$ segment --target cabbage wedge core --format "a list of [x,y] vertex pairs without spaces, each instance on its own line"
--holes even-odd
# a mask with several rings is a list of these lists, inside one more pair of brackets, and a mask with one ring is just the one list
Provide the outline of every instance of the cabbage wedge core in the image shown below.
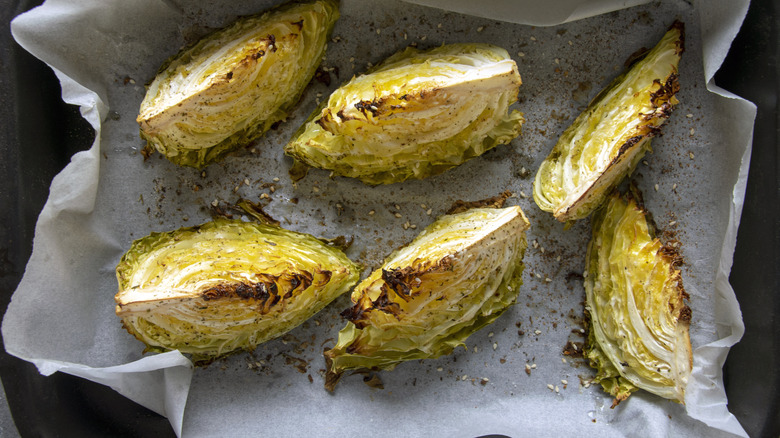
[[509,111],[509,106],[516,101],[521,80],[515,63],[504,49],[486,44],[451,44],[425,51],[410,48],[393,55],[367,74],[356,77],[332,93],[328,100],[313,114],[284,150],[301,165],[330,170],[337,175],[356,178],[371,185],[394,183],[413,178],[420,179],[440,173],[501,144],[506,144],[519,135],[524,119],[519,111]]
[[258,138],[274,124],[285,119],[314,75],[324,53],[329,34],[339,16],[336,2],[332,0],[320,0],[310,3],[290,3],[260,15],[241,18],[232,25],[209,35],[175,57],[153,80],[141,105],[137,120],[140,125],[141,135],[148,143],[148,147],[158,151],[176,164],[200,168],[220,159],[229,152]]
[[359,269],[340,251],[311,236],[268,225],[223,219],[219,219],[200,226],[153,234],[135,241],[116,268],[119,290],[115,297],[117,314],[129,332],[147,345],[149,351],[179,350],[184,353],[191,353],[196,361],[207,361],[238,349],[252,350],[259,344],[283,334],[302,323],[356,283],[359,277]]
[[562,134],[554,148],[540,166],[535,177],[533,194],[536,204],[544,211],[551,212],[558,221],[565,222],[585,218],[601,204],[609,193],[633,170],[650,147],[650,138],[658,134],[661,126],[669,117],[677,101],[675,94],[679,90],[678,75],[678,64],[683,51],[684,25],[676,21],[657,45],[602,91]]
[[681,261],[675,249],[664,245],[654,235],[654,230],[637,194],[630,192],[625,196],[615,193],[593,216],[593,235],[587,250],[585,289],[589,332],[585,353],[591,364],[597,371],[595,381],[615,398],[615,405],[626,398],[635,390],[641,389],[684,404],[685,390],[692,368],[692,354],[689,336],[691,312],[683,300],[687,298],[678,266]]
[[437,357],[451,353],[456,346],[463,345],[468,336],[496,319],[515,301],[522,283],[523,259],[526,246],[525,232],[530,225],[519,207],[503,208],[473,208],[465,212],[443,216],[424,230],[413,242],[392,254],[382,267],[371,274],[356,287],[351,296],[354,305],[341,314],[350,321],[340,332],[337,344],[324,353],[327,365],[326,388],[332,390],[345,370],[389,370],[404,361]]

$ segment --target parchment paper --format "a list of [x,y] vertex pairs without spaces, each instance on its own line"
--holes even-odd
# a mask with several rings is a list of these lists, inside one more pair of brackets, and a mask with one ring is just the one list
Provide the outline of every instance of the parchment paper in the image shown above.
[[[345,0],[324,64],[333,80],[330,85],[314,81],[287,122],[244,150],[202,171],[177,167],[156,155],[144,161],[135,118],[147,83],[164,60],[195,39],[241,15],[265,10],[273,1],[233,2],[52,0],[13,21],[12,32],[21,45],[54,68],[62,84],[64,101],[77,105],[98,134],[91,149],[77,154],[52,184],[50,196],[37,224],[33,255],[2,323],[7,352],[36,364],[45,376],[59,370],[102,383],[169,418],[176,433],[188,436],[344,436],[473,436],[495,433],[517,436],[564,434],[611,436],[746,436],[736,419],[727,411],[721,369],[728,350],[744,333],[740,310],[728,281],[746,181],[755,108],[752,104],[717,88],[711,81],[747,11],[748,1],[662,1],[568,22],[640,2],[600,1],[585,9],[581,1],[516,2],[484,3],[480,17],[451,12],[472,2],[423,1],[439,8],[397,2]],[[198,369],[177,352],[142,357],[142,345],[123,330],[114,312],[115,265],[132,241],[149,233],[206,222],[213,203],[234,203],[241,197],[268,204],[265,210],[289,228],[325,237],[351,235],[356,240],[347,255],[373,269],[395,248],[407,242],[458,199],[477,201],[506,190],[517,194],[509,201],[522,207],[531,221],[524,284],[517,303],[492,325],[470,337],[466,348],[441,359],[407,363],[381,375],[384,390],[363,385],[360,376],[345,376],[332,396],[323,389],[323,348],[332,345],[343,322],[337,314],[350,304],[346,295],[285,337]],[[652,47],[675,18],[686,22],[687,49],[680,66],[680,104],[634,176],[658,225],[682,242],[683,276],[693,314],[694,369],[684,407],[639,391],[615,409],[600,387],[583,385],[593,374],[583,361],[562,353],[570,341],[581,346],[584,254],[590,231],[587,219],[566,230],[529,198],[535,171],[563,131],[590,99],[623,68],[623,62],[640,47]],[[423,180],[373,188],[317,170],[294,186],[286,175],[290,163],[281,148],[318,102],[342,82],[409,44],[430,47],[453,42],[490,42],[506,48],[517,62],[523,81],[519,106],[528,118],[520,138],[444,174]]]

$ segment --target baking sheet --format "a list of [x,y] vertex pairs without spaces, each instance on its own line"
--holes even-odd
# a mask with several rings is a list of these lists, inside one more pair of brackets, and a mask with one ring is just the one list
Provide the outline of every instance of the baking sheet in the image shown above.
[[[54,67],[63,83],[63,99],[79,105],[99,134],[91,150],[76,155],[68,168],[53,181],[50,198],[39,220],[33,257],[5,318],[2,330],[8,352],[36,363],[45,375],[59,370],[102,382],[171,419],[174,429],[187,435],[216,435],[225,428],[278,435],[366,433],[461,435],[573,432],[605,435],[714,435],[699,419],[722,430],[745,435],[735,419],[727,413],[719,369],[728,349],[742,334],[740,311],[727,282],[748,163],[753,114],[750,103],[705,91],[741,22],[747,3],[713,2],[703,12],[685,1],[655,3],[553,27],[519,25],[401,3],[345,1],[324,66],[331,68],[332,84],[312,83],[290,120],[248,149],[201,172],[177,168],[159,157],[143,162],[134,119],[148,81],[160,64],[183,44],[243,14],[265,10],[269,2],[233,3],[155,3],[118,4],[58,1],[16,19],[13,30],[19,43]],[[482,199],[508,189],[518,195],[510,201],[521,206],[532,221],[525,282],[517,304],[494,324],[468,339],[469,348],[444,359],[405,364],[383,375],[384,391],[363,385],[359,376],[345,377],[333,396],[322,390],[322,347],[332,344],[342,323],[337,313],[348,305],[346,296],[286,337],[193,372],[188,361],[176,352],[141,359],[141,345],[122,330],[113,312],[114,266],[131,241],[148,233],[204,222],[213,201],[233,203],[240,197],[256,200],[264,193],[272,199],[266,210],[290,228],[328,237],[346,233],[356,238],[348,255],[374,268],[395,247],[408,241],[456,199]],[[567,231],[528,199],[534,171],[576,113],[622,68],[622,62],[639,47],[653,45],[676,17],[687,23],[687,51],[681,64],[681,103],[635,176],[660,226],[677,232],[686,262],[684,277],[694,315],[695,369],[685,408],[639,392],[615,409],[597,387],[581,388],[579,377],[592,374],[580,361],[569,360],[560,352],[569,341],[578,342],[583,295],[580,279],[589,230],[586,220]],[[517,60],[523,80],[520,107],[528,120],[522,137],[448,173],[426,180],[373,188],[315,171],[294,187],[285,174],[290,163],[281,153],[282,146],[320,99],[341,82],[410,43],[425,47],[472,41],[500,44]],[[307,423],[296,414],[304,407]],[[524,364],[536,365],[527,376]]]

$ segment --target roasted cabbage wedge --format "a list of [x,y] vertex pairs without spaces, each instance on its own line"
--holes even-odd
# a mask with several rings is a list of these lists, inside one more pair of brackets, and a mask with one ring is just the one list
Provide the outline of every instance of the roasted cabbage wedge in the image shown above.
[[603,207],[594,213],[592,239],[587,248],[585,281],[586,299],[586,314],[589,331],[585,352],[591,366],[597,370],[595,382],[600,383],[605,391],[616,398],[613,407],[637,389],[643,389],[665,398],[684,403],[685,390],[692,368],[692,355],[689,333],[691,310],[685,303],[686,296],[678,266],[682,262],[675,248],[664,244],[656,237],[653,225],[642,205],[638,191],[632,188],[626,195],[612,194]]
[[533,188],[534,199],[539,208],[552,213],[561,223],[585,218],[601,204],[609,193],[632,171],[650,147],[650,139],[659,134],[661,126],[669,117],[677,101],[675,94],[679,90],[678,75],[678,64],[684,49],[684,24],[675,22],[656,46],[633,64],[628,71],[618,77],[595,97],[588,107],[564,132],[537,172]]
[[192,354],[195,362],[205,362],[239,349],[252,350],[259,344],[283,334],[305,321],[355,284],[359,278],[359,268],[340,251],[309,235],[286,230],[276,226],[225,219],[217,219],[199,226],[184,228],[169,232],[155,233],[135,241],[116,268],[119,290],[115,297],[116,311],[128,332],[147,345],[146,351],[176,350]]
[[393,253],[381,268],[372,273],[356,287],[351,296],[354,305],[341,314],[349,321],[340,332],[337,344],[324,353],[327,365],[326,388],[332,391],[344,371],[390,370],[403,361],[438,357],[450,353],[473,333],[496,319],[515,301],[522,282],[523,258],[526,246],[525,232],[530,225],[519,207],[502,208],[474,208],[460,213],[443,216],[424,230],[413,242]]
[[156,150],[176,164],[201,168],[224,157],[227,153],[259,137],[274,124],[285,119],[314,75],[324,53],[329,34],[339,16],[336,0],[319,0],[308,3],[289,3],[260,15],[241,18],[232,25],[209,35],[173,58],[157,75],[148,88],[137,119],[148,148]]
[[504,49],[486,44],[451,44],[424,51],[410,47],[390,57],[367,74],[356,77],[332,93],[286,146],[284,151],[297,161],[291,172],[294,179],[303,178],[302,168],[312,167],[331,170],[335,175],[357,178],[370,185],[395,183],[412,178],[420,179],[440,173],[499,145],[508,143],[520,134],[524,116],[517,110],[509,111],[510,104],[516,102],[521,79],[515,63]]

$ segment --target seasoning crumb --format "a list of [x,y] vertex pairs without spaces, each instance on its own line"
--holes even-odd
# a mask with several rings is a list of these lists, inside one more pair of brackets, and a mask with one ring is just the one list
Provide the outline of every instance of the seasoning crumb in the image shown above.
[[480,384],[484,386],[489,382],[489,379],[487,377],[483,377],[480,381]]

